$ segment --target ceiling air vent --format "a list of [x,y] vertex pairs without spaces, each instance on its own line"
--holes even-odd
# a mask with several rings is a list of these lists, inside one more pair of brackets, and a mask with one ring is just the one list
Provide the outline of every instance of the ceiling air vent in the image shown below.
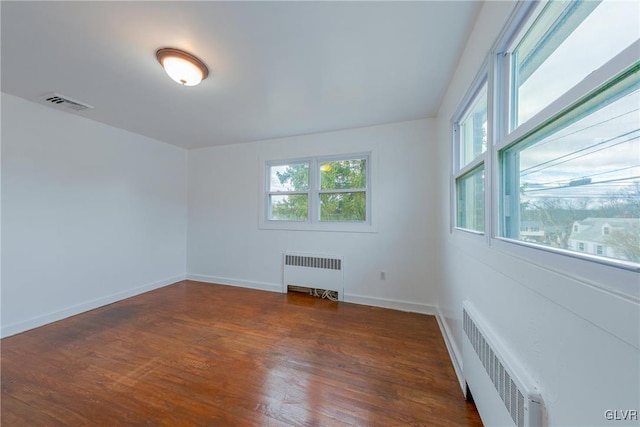
[[36,99],[40,102],[53,107],[66,110],[72,110],[78,112],[87,109],[93,109],[94,107],[88,104],[82,102],[60,94],[56,93],[52,93],[45,95]]

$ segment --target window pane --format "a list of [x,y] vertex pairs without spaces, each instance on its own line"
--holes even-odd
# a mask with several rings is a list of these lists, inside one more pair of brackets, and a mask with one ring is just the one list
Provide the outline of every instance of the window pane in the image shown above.
[[[637,64],[628,76],[514,146],[503,153],[506,193],[516,195],[511,210],[515,215],[505,217],[504,236],[527,241],[533,240],[548,246],[640,263],[640,78]],[[532,223],[538,224],[543,235],[525,234],[522,229]]]
[[640,37],[640,26],[637,19],[640,14],[640,1],[616,1],[606,0],[601,2],[595,1],[553,1],[546,4],[525,35],[514,49],[514,90],[516,111],[514,115],[514,127],[526,121],[579,82],[590,73],[600,67]]
[[480,155],[486,151],[487,145],[487,85],[485,84],[476,98],[469,111],[461,121],[459,126],[460,138],[460,167],[464,167]]
[[272,220],[299,221],[306,221],[308,217],[308,194],[293,194],[291,195],[270,195],[270,206],[269,219]]
[[321,188],[322,190],[333,189],[349,189],[366,188],[366,159],[355,159],[351,160],[343,160],[323,162],[319,164]]
[[468,173],[457,179],[456,185],[457,189],[457,227],[483,232],[484,228],[484,164]]
[[344,193],[324,193],[320,194],[320,221],[346,221],[359,222],[366,221],[366,192],[346,192]]
[[269,175],[270,183],[269,191],[273,192],[284,191],[282,192],[293,191],[307,191],[309,188],[309,166],[306,162],[301,164],[293,164],[287,165],[271,166]]

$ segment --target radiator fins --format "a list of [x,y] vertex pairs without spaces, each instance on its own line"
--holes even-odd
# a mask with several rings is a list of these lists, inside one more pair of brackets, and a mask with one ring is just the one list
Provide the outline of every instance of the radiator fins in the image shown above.
[[295,266],[313,268],[336,270],[342,270],[342,259],[309,256],[293,255],[285,255],[285,266]]
[[476,353],[490,379],[503,402],[506,409],[517,427],[525,427],[529,425],[525,412],[526,401],[525,396],[529,396],[528,392],[522,390],[515,384],[514,380],[484,336],[466,309],[463,309],[463,330]]

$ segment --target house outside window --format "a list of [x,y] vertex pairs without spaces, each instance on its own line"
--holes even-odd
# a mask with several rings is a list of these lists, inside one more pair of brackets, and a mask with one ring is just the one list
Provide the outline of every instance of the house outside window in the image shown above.
[[[574,229],[578,228],[580,232],[574,232],[569,236],[568,241],[569,247],[579,248],[578,242],[582,242],[590,247],[596,248],[593,254],[609,258],[624,259],[632,261],[640,259],[640,220],[633,218],[587,218],[583,220],[576,221],[573,227]],[[609,230],[607,233],[604,232],[605,228]]]

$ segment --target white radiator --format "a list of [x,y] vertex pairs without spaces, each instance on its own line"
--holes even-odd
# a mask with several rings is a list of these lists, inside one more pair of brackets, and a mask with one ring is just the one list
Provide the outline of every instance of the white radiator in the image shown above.
[[333,291],[337,292],[339,301],[344,300],[344,289],[343,258],[338,256],[333,256],[286,252],[283,257],[283,293],[286,293],[289,285],[296,286]]
[[463,305],[463,370],[465,379],[484,424],[488,426],[509,426],[526,427],[543,426],[543,412],[542,400],[535,387],[525,371],[514,361],[510,354],[494,335],[491,329],[469,302],[465,301]]

